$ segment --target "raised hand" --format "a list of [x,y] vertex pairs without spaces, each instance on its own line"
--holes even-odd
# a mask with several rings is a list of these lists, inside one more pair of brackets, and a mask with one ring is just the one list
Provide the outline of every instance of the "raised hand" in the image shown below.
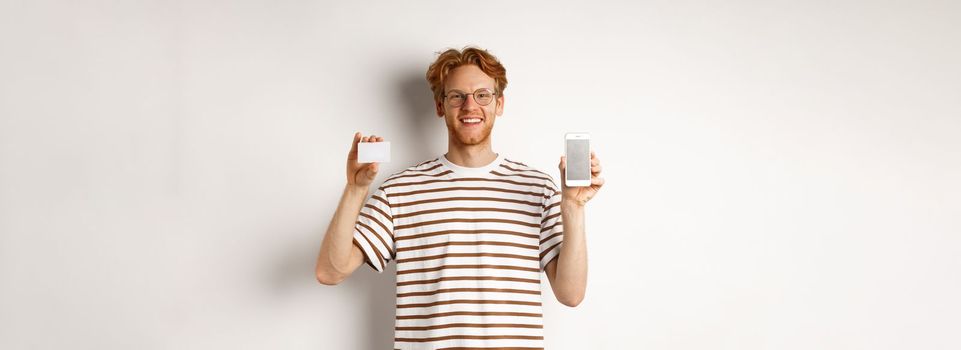
[[372,135],[368,136],[364,136],[358,131],[354,136],[352,145],[347,158],[347,165],[346,169],[348,185],[362,187],[370,186],[377,174],[378,170],[378,163],[357,163],[358,156],[357,151],[359,142],[384,142],[383,138]]
[[599,159],[592,150],[591,152],[591,185],[586,187],[568,187],[564,177],[566,166],[566,156],[561,156],[559,166],[562,184],[562,200],[581,206],[583,206],[596,195],[605,182],[600,176],[601,172],[601,165]]

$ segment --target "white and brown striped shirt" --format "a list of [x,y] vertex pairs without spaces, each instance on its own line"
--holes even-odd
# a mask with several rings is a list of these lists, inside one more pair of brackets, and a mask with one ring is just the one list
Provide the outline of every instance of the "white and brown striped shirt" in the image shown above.
[[361,211],[354,233],[354,244],[364,252],[366,263],[380,273],[392,259],[397,261],[397,286],[394,348],[399,349],[542,349],[544,345],[540,282],[543,268],[558,255],[563,237],[560,209],[561,194],[549,175],[499,155],[495,161],[485,167],[469,168],[455,165],[442,156],[409,168],[388,178],[369,199]]

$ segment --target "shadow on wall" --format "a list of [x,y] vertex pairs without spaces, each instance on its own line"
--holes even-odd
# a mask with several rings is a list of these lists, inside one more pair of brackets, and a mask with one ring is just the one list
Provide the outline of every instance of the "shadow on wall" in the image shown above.
[[[396,262],[390,262],[382,274],[378,274],[365,264],[360,267],[351,278],[358,280],[350,284],[354,288],[359,288],[356,293],[365,293],[367,301],[367,330],[366,349],[393,349],[394,327],[396,308]],[[397,96],[404,107],[404,114],[406,130],[401,130],[401,134],[408,136],[403,149],[406,156],[415,159],[427,159],[433,156],[430,141],[432,137],[430,130],[438,121],[430,116],[434,114],[433,104],[433,96],[425,79],[423,69],[411,69],[404,71],[396,81]]]
[[[403,151],[406,157],[410,157],[416,162],[405,166],[413,165],[437,156],[436,151],[432,146],[431,140],[446,140],[446,128],[443,121],[437,117],[433,103],[433,95],[425,78],[426,67],[412,67],[400,74],[397,80],[397,97],[405,108],[404,113],[406,129],[399,132],[404,135],[409,135],[410,142],[404,145]],[[446,152],[446,146],[442,149]]]
[[[310,336],[319,336],[322,343],[338,342],[325,337],[359,337],[345,342],[360,344],[359,350],[367,349],[372,350],[393,349],[396,288],[396,264],[392,262],[388,264],[383,273],[379,274],[364,262],[345,280],[335,286],[326,286],[319,283],[313,275],[321,239],[314,241],[318,235],[322,238],[326,229],[325,225],[306,234],[307,239],[292,240],[293,246],[277,258],[276,268],[271,270],[266,278],[271,279],[272,293],[275,298],[289,298],[292,290],[308,286],[310,297],[320,299],[321,308],[317,310],[323,319],[322,323],[337,325],[332,328],[323,327],[319,333]],[[341,322],[342,316],[331,312],[323,305],[353,303],[345,308],[357,316],[362,325],[360,329],[344,328],[349,326]],[[336,206],[334,202],[328,213],[332,216]]]
[[[423,67],[412,67],[403,72],[396,80],[396,96],[401,99],[400,104],[404,106],[404,114],[406,130],[400,130],[400,134],[407,136],[403,150],[405,157],[413,157],[413,159],[426,160],[435,156],[429,141],[437,137],[435,129],[440,121],[434,118],[433,95],[425,79]],[[394,327],[396,308],[396,262],[390,262],[382,274],[378,274],[365,264],[360,267],[351,278],[357,280],[347,284],[357,293],[364,293],[368,302],[367,325],[366,349],[374,350],[385,349],[393,349]]]
[[382,274],[378,274],[365,263],[350,277],[356,283],[346,283],[345,287],[350,286],[349,289],[356,289],[352,292],[366,294],[367,303],[366,307],[367,311],[366,329],[356,333],[368,336],[360,343],[365,345],[365,349],[373,350],[386,349],[394,349],[394,327],[396,299],[396,263],[389,263]]
[[[366,328],[349,334],[363,334],[364,338],[359,341],[363,348],[371,350],[393,349],[394,341],[394,327],[396,307],[396,263],[390,262],[381,275],[377,273],[366,264],[361,265],[347,280],[335,287],[321,287],[325,288],[345,288],[351,295],[365,295],[366,305],[357,305],[356,310],[366,310]],[[396,96],[402,100],[400,104],[404,106],[405,130],[399,130],[399,134],[406,136],[403,149],[404,156],[422,160],[426,160],[435,157],[430,140],[438,138],[438,125],[443,128],[443,122],[437,119],[433,107],[433,95],[424,77],[424,70],[419,67],[413,67],[396,78]],[[333,216],[333,209],[337,206],[333,202],[329,215]]]

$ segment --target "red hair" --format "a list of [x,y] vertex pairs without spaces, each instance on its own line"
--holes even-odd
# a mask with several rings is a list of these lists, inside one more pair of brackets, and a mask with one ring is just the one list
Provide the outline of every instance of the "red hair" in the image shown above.
[[426,74],[426,78],[434,95],[435,102],[440,103],[443,97],[446,80],[451,70],[466,65],[475,65],[481,69],[485,74],[491,77],[495,80],[495,92],[498,97],[502,96],[507,84],[506,70],[496,57],[491,54],[486,50],[480,48],[468,46],[460,51],[453,49],[449,49],[439,54],[438,58],[429,66]]

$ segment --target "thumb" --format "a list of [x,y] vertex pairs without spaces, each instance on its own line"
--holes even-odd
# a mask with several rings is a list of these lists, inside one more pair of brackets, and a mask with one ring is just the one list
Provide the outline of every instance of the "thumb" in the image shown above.
[[562,156],[561,155],[560,160],[558,167],[560,171],[560,173],[561,183],[562,187],[567,187],[566,184],[565,174],[566,164],[566,156]]

